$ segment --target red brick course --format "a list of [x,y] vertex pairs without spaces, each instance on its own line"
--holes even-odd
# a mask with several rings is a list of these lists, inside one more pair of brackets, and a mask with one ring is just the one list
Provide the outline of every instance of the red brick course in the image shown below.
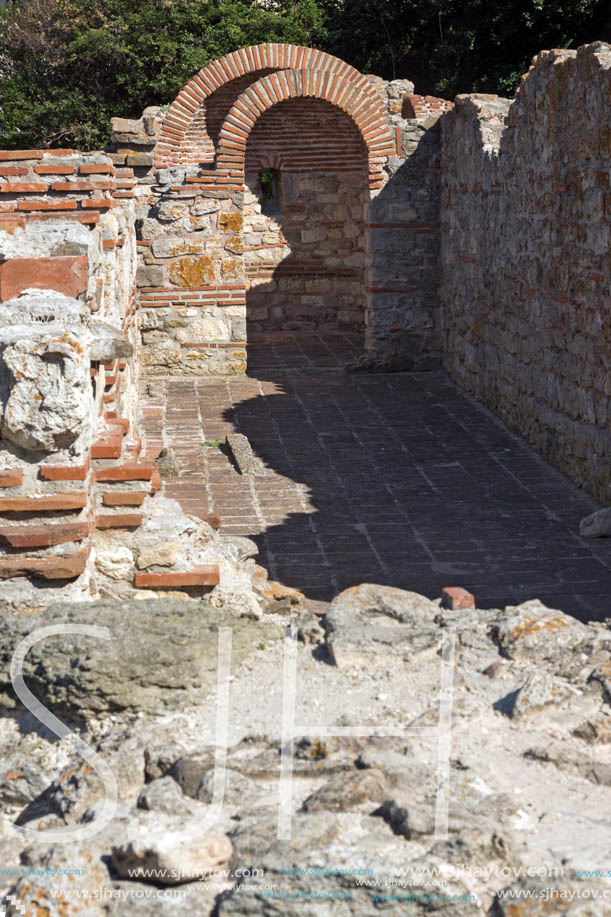
[[75,493],[73,494],[30,495],[11,497],[0,497],[0,513],[15,512],[40,512],[69,511],[87,507],[87,493]]
[[47,580],[73,579],[83,573],[85,569],[89,552],[87,548],[70,555],[50,556],[43,557],[23,555],[13,556],[0,556],[0,578],[9,578],[26,575],[30,575]]
[[98,515],[95,520],[96,528],[101,529],[124,528],[135,528],[142,524],[142,514],[116,513],[118,514]]
[[0,526],[0,543],[4,543],[16,548],[24,548],[48,546],[69,542],[80,541],[87,537],[90,533],[90,526],[88,522],[73,523],[52,525],[40,525]]
[[0,471],[0,487],[7,487],[20,486],[23,482],[23,470],[10,470],[8,471]]
[[134,584],[137,587],[162,588],[197,586],[217,586],[220,580],[219,568],[215,565],[201,565],[190,572],[180,573],[139,573],[135,575]]

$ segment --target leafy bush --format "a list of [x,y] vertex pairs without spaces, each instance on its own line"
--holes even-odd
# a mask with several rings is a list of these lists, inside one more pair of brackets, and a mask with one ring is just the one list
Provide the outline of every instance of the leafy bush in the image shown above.
[[211,61],[239,47],[270,41],[317,45],[324,33],[322,14],[314,0],[277,0],[272,10],[246,0],[56,0],[25,0],[0,12],[0,65],[1,145],[6,148],[74,146],[84,150],[100,148],[109,141],[111,116],[138,117],[147,105],[170,103],[191,76]]
[[374,72],[386,78],[407,77],[415,82],[417,91],[453,98],[457,92],[481,91],[511,94],[534,53],[545,47],[569,47],[605,36],[609,23],[605,0],[426,0],[117,0],[12,0],[0,12],[0,146],[7,148],[73,146],[85,150],[103,147],[109,141],[111,116],[138,117],[145,106],[168,104],[193,74],[212,60],[238,48],[262,42],[286,42],[320,47],[339,56],[364,72]]

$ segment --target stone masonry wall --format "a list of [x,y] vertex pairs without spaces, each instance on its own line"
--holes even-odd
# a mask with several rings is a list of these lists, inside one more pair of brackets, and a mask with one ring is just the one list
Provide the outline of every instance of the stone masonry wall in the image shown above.
[[[247,284],[247,317],[249,330],[266,331],[271,329],[328,331],[344,327],[360,330],[364,328],[366,305],[364,288],[365,248],[364,217],[368,197],[366,148],[354,124],[343,112],[319,100],[293,100],[276,106],[265,113],[257,122],[249,137],[246,156],[246,194],[244,212],[244,237]],[[259,175],[266,168],[275,172],[272,200],[263,198]]]
[[611,443],[609,428],[611,337],[611,47],[598,43],[577,50],[541,52],[522,82],[514,102],[483,95],[459,96],[453,113],[443,116],[442,289],[444,362],[452,377],[495,411],[514,430],[531,442],[543,455],[602,502],[609,502]]
[[[125,504],[105,499],[109,479],[124,476],[123,465],[136,460],[140,449],[137,433],[137,377],[140,346],[135,282],[136,248],[132,183],[119,176],[110,158],[102,153],[82,154],[72,150],[29,150],[0,152],[0,579],[3,600],[30,597],[34,605],[43,587],[52,586],[57,595],[85,596],[94,588],[93,537],[95,529],[137,524],[134,516],[125,519]],[[151,463],[147,481],[151,482],[154,469]]]
[[[140,121],[115,120],[113,162],[133,167],[138,178],[136,212],[140,265],[138,280],[145,374],[235,374],[245,371],[248,334],[273,329],[300,330],[366,327],[365,344],[369,353],[382,355],[409,350],[411,367],[424,368],[438,361],[437,296],[439,237],[439,136],[435,121],[449,104],[439,99],[435,110],[415,108],[410,120],[401,113],[414,85],[403,79],[389,83],[361,74],[329,55],[291,46],[267,45],[236,52],[200,71],[165,114],[148,108]],[[278,176],[276,209],[263,202],[259,178],[264,169],[275,169]],[[415,165],[400,171],[412,157]]]

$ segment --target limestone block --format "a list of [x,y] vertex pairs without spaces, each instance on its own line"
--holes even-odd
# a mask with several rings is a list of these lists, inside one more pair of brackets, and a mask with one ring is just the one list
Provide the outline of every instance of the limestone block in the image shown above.
[[177,285],[183,287],[201,286],[214,282],[215,278],[214,265],[210,257],[202,257],[197,258],[187,257],[181,258],[170,265],[169,273],[171,281]]
[[185,341],[197,342],[230,341],[230,334],[228,326],[223,320],[210,317],[203,317],[205,318],[195,320],[189,327],[177,333],[177,339]]
[[158,208],[158,215],[161,220],[172,222],[177,220],[186,215],[187,211],[187,206],[185,202],[178,200],[169,200],[161,203]]
[[101,573],[114,580],[127,580],[133,571],[133,553],[125,546],[118,545],[106,550],[97,552],[95,561],[96,567]]
[[138,287],[151,287],[162,286],[164,283],[164,270],[162,265],[140,265],[137,270],[136,281]]
[[4,405],[0,402],[0,432],[4,438],[29,451],[53,451],[67,448],[89,428],[93,401],[90,378],[91,331],[80,323],[83,307],[81,303],[53,292],[28,291],[25,295],[6,304],[3,311],[4,324],[0,326],[0,390],[3,394]]
[[154,256],[160,258],[169,258],[184,255],[202,253],[205,249],[205,244],[209,234],[202,232],[197,232],[186,237],[174,236],[164,236],[154,239],[152,246],[152,251]]
[[220,204],[215,200],[209,200],[204,199],[200,200],[197,200],[191,209],[191,214],[194,216],[201,216],[213,213],[218,212],[220,208]]
[[91,361],[110,362],[118,358],[127,358],[133,355],[133,346],[126,336],[117,328],[105,323],[92,322],[90,327],[93,338],[91,345],[90,357]]

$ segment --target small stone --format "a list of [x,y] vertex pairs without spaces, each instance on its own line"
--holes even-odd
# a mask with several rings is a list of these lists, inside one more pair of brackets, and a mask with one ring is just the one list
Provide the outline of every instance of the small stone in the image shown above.
[[400,661],[411,661],[433,655],[442,643],[441,629],[434,623],[440,608],[422,595],[392,587],[369,584],[364,584],[346,589],[333,600],[325,619],[328,648],[336,666],[362,668],[373,663],[390,665]]
[[137,563],[138,569],[145,569],[152,566],[175,566],[181,555],[181,545],[179,541],[173,542],[163,542],[142,548],[139,553]]
[[581,537],[588,537],[592,538],[603,537],[611,537],[611,507],[609,507],[595,512],[581,520],[579,529]]
[[176,460],[175,454],[172,448],[169,447],[162,450],[157,460],[159,472],[163,478],[168,477],[180,477],[180,469]]
[[167,837],[154,837],[149,840],[146,836],[141,840],[134,840],[126,844],[112,848],[112,862],[120,877],[148,879],[147,870],[155,870],[155,881],[163,885],[177,885],[196,880],[200,881],[209,877],[212,871],[228,867],[232,851],[231,841],[227,836],[216,833],[208,832],[189,841],[176,841],[172,839],[171,834]]
[[547,674],[536,672],[529,676],[522,686],[495,703],[493,708],[512,718],[518,718],[528,714],[537,712],[550,706],[558,706],[575,694],[567,686]]
[[111,549],[97,552],[95,561],[96,567],[101,573],[114,580],[124,580],[128,579],[132,571],[134,558],[132,552],[129,548],[122,546],[118,546]]
[[482,673],[491,679],[495,679],[501,677],[503,669],[502,663],[498,662],[494,662],[489,665]]
[[163,776],[145,785],[138,796],[137,805],[140,809],[155,811],[162,811],[172,815],[188,815],[193,813],[193,803],[182,792],[176,781],[169,776]]
[[238,433],[230,434],[226,437],[226,444],[239,471],[243,475],[256,475],[261,473],[261,465],[260,461],[254,454],[251,446],[246,436]]

